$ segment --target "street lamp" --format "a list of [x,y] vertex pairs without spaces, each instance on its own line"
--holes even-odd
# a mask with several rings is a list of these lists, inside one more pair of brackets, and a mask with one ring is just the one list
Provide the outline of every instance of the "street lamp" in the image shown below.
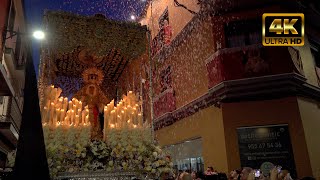
[[[6,32],[4,33],[6,36],[6,33],[10,33],[10,36],[5,37],[5,40],[12,38],[13,36],[20,35],[18,36],[23,35],[32,35],[28,33],[24,33],[10,30],[3,30]],[[43,40],[45,38],[45,34],[44,32],[40,30],[37,30],[32,33],[32,34],[35,39],[39,40]]]
[[44,39],[45,35],[43,31],[39,30],[38,30],[34,32],[33,35],[34,38],[40,40]]

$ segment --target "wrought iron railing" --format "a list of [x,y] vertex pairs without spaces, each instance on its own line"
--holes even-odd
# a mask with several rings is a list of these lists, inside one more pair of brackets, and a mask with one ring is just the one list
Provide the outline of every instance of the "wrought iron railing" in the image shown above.
[[10,117],[16,129],[19,130],[20,128],[22,117],[22,111],[21,111],[19,106],[15,98],[12,98],[12,101],[10,109]]

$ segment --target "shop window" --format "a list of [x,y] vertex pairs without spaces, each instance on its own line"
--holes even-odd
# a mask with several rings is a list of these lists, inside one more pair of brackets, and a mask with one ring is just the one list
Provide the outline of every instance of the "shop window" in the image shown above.
[[202,157],[202,140],[203,139],[199,138],[198,139],[190,140],[177,144],[168,146],[164,148],[171,156],[172,161],[174,164],[174,168],[177,170],[187,170],[192,171],[203,172],[204,170],[204,161]]
[[10,33],[11,37],[13,35],[14,25],[16,13],[15,8],[14,2],[12,0],[11,2],[11,6],[9,20],[8,25],[8,29]]
[[259,20],[245,20],[243,21],[239,21],[229,22],[229,23],[225,25],[225,30],[226,44],[228,48],[246,46],[254,44],[258,44],[262,42],[261,31],[261,21]]

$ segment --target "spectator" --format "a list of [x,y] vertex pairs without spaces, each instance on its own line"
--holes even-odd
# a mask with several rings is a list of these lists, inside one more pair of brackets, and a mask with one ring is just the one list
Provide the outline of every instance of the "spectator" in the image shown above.
[[240,178],[241,170],[234,170],[230,172],[229,176],[229,180],[240,180]]
[[[240,177],[241,175],[240,179],[243,180],[247,180],[248,179],[250,174],[253,174],[253,178],[254,177],[254,173],[252,168],[248,167],[244,167],[241,172]],[[251,179],[251,176],[250,177]]]
[[213,175],[218,175],[218,173],[214,170],[212,166],[209,166],[205,172],[205,175],[207,176],[210,175],[208,176]]

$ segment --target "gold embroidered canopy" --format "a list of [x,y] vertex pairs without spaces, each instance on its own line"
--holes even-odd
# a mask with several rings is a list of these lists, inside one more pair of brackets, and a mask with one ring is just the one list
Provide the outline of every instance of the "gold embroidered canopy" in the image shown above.
[[42,94],[41,89],[50,83],[62,88],[65,96],[76,93],[83,86],[83,82],[81,74],[87,69],[95,67],[102,71],[104,78],[101,85],[105,91],[117,81],[128,62],[138,57],[146,52],[146,36],[147,28],[135,22],[124,22],[107,19],[102,15],[97,15],[89,17],[77,15],[65,12],[55,11],[47,11],[44,16],[44,27],[46,30],[47,41],[42,46],[39,85],[39,93]]

